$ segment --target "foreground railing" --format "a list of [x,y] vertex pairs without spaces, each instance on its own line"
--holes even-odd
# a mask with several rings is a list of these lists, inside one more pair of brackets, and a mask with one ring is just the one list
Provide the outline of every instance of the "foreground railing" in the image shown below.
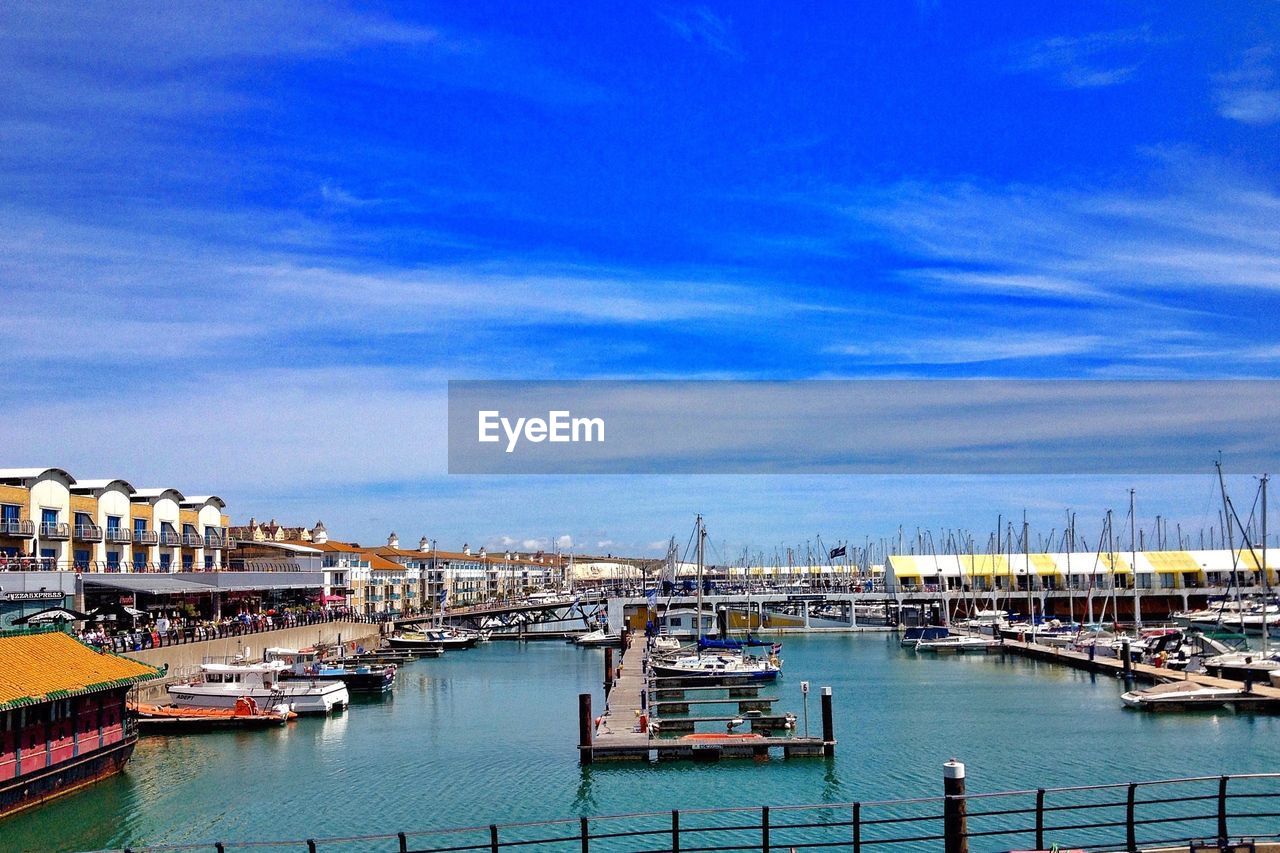
[[695,809],[477,826],[406,833],[283,841],[192,844],[126,848],[126,852],[193,850],[218,851],[265,849],[342,853],[360,850],[399,853],[715,853],[722,851],[800,852],[832,848],[859,853],[864,850],[927,851],[1005,851],[1015,849],[1104,851],[1253,849],[1226,845],[1231,841],[1280,838],[1280,774],[1247,774],[975,794],[963,792],[963,765],[961,769],[960,781],[948,778],[945,796],[897,800],[751,808]]

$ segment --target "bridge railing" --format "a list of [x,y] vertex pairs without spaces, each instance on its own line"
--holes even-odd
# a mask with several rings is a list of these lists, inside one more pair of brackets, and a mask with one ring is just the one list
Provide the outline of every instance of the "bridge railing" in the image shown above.
[[380,851],[387,853],[719,853],[733,851],[785,853],[833,849],[851,851],[1001,851],[1018,850],[1140,851],[1155,848],[1181,850],[1243,850],[1251,840],[1280,839],[1280,773],[1203,777],[877,801],[736,808],[692,809],[487,825],[392,834],[279,841],[225,842],[125,848],[126,852],[277,850],[341,853]]

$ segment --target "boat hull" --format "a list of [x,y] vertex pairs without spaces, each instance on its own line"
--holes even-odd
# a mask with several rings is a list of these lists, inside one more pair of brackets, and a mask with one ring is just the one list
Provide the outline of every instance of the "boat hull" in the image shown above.
[[242,684],[226,685],[230,690],[214,689],[225,685],[205,684],[170,685],[166,688],[173,705],[181,707],[206,708],[234,708],[239,697],[248,696],[260,705],[286,704],[296,714],[326,714],[347,708],[350,701],[349,694],[345,686],[339,682],[301,685],[296,682],[283,682],[275,689],[247,686]]
[[133,753],[137,738],[135,733],[117,743],[71,760],[55,767],[24,775],[0,784],[0,819],[7,816],[81,789],[121,771]]
[[282,680],[295,682],[328,681],[334,682],[341,681],[351,693],[381,693],[389,691],[393,688],[396,676],[395,668],[389,667],[366,672],[321,673],[316,675],[289,673],[282,674]]

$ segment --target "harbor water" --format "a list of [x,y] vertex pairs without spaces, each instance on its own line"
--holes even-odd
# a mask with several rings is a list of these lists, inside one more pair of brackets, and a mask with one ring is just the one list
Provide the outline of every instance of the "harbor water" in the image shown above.
[[603,653],[559,643],[494,643],[403,666],[395,692],[382,699],[358,700],[347,713],[328,718],[304,718],[282,729],[262,732],[142,738],[126,773],[0,823],[0,850],[88,850],[197,842],[321,838],[635,811],[877,800],[940,794],[942,762],[954,756],[967,764],[970,793],[1280,769],[1280,718],[1229,713],[1147,714],[1121,709],[1119,680],[1000,655],[934,658],[898,648],[896,634],[787,636],[783,648],[786,676],[767,692],[804,720],[800,681],[811,681],[809,727],[819,731],[818,687],[830,685],[835,695],[836,757],[705,763],[577,765],[577,694],[592,691],[599,709]]

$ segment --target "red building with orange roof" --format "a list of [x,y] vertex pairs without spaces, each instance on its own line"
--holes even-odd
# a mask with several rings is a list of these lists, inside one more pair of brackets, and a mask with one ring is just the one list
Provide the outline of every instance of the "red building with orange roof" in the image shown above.
[[159,676],[159,670],[130,659],[96,651],[61,631],[0,631],[0,818],[120,772],[131,755],[138,735],[126,714],[126,696],[132,684]]

